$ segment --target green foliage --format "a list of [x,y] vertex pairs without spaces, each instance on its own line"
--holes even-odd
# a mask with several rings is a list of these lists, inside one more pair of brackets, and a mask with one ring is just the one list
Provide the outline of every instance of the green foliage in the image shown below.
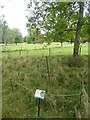
[[[77,8],[78,6],[78,4],[73,5],[75,4],[67,2],[46,2],[44,1],[40,3],[38,2],[32,3],[36,5],[35,6],[33,12],[31,16],[28,16],[28,27],[29,27],[33,25],[38,26],[44,31],[45,31],[46,40],[47,42],[50,41],[50,42],[55,41],[62,41],[60,42],[67,41],[68,39],[72,39],[72,36],[68,35],[65,34],[72,34],[72,31],[76,30],[75,29],[76,22],[76,18],[78,14]],[[29,5],[28,9],[31,9],[32,5],[31,7],[29,3],[28,5]],[[73,31],[74,35],[76,34]],[[68,33],[69,32],[71,33]]]
[[22,36],[19,29],[14,28],[12,31],[13,32],[14,42],[14,43],[18,44],[16,43],[22,43]]
[[[45,40],[49,45],[52,41],[55,42],[61,42],[61,46],[64,41],[75,41],[74,46],[73,54],[74,56],[79,54],[79,46],[78,42],[80,42],[80,38],[80,36],[82,40],[81,41],[89,41],[86,39],[90,39],[88,38],[89,34],[87,32],[86,25],[88,22],[89,17],[86,15],[90,13],[88,12],[85,12],[85,16],[83,17],[84,10],[85,10],[89,11],[86,9],[89,8],[88,2],[54,2],[47,2],[44,0],[40,2],[35,1],[33,4],[30,4],[33,2],[28,3],[28,10],[31,10],[32,12],[32,14],[28,15],[28,24],[27,22],[28,27],[32,27],[30,26],[34,25],[39,28],[45,32]],[[85,26],[83,30],[82,28],[82,24],[83,25]],[[34,10],[32,10],[32,6],[34,6],[33,9]],[[81,32],[82,29],[82,34]]]
[[66,63],[69,67],[84,67],[85,64],[84,63],[85,58],[82,56],[78,56],[74,57],[68,57],[68,59]]
[[90,26],[87,25],[85,26],[83,26],[81,32],[81,42],[83,43],[88,42],[89,38],[88,27]]
[[8,26],[6,21],[4,21],[6,20],[2,21],[2,44],[3,42],[6,46],[7,44],[7,32]]
[[6,21],[4,20],[0,20],[0,43],[2,43],[6,45],[8,44],[15,43],[21,43],[22,41],[22,36],[20,31],[18,30],[20,29],[13,28],[15,29],[10,29]]
[[43,41],[44,37],[41,33],[39,29],[40,28],[38,28],[34,25],[32,25],[32,27],[31,25],[29,29],[28,27],[28,33],[29,35],[27,37],[27,43],[43,43],[44,39]]
[[33,40],[32,39],[30,36],[26,36],[26,41],[28,44],[32,43]]
[[36,37],[35,43],[44,43],[45,39],[45,38],[44,34],[38,34]]

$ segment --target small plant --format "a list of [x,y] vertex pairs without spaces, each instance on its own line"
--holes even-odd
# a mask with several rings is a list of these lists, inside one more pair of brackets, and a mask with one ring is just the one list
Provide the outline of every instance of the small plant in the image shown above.
[[74,56],[76,57],[70,56],[69,55],[67,62],[68,66],[71,67],[83,67],[85,63],[84,61],[84,57],[80,56]]

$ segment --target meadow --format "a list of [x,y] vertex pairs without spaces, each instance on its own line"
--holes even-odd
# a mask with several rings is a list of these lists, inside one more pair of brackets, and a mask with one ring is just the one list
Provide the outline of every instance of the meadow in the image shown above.
[[[1,45],[2,51],[2,56],[5,57],[21,57],[25,56],[23,57],[30,56],[39,56],[54,55],[72,55],[73,53],[73,44],[67,43],[63,43],[63,47],[60,46],[62,45],[58,42],[54,43],[51,43],[51,45],[47,45],[46,43],[42,44],[34,44],[20,43],[16,44],[18,45],[12,44],[10,44],[6,46],[5,45]],[[83,55],[88,55],[88,43],[84,44],[81,45],[81,50],[80,54]]]
[[[48,77],[48,72],[47,68],[46,59],[45,57],[39,57],[26,57],[22,59],[22,58],[5,59],[3,60],[2,71],[2,99],[2,104],[3,108],[2,110],[3,118],[37,118],[37,105],[38,99],[34,98],[35,90],[37,89],[41,89],[46,91],[45,99],[41,101],[41,106],[40,117],[43,118],[57,118],[55,117],[62,118],[71,118],[75,117],[75,107],[81,111],[81,113],[82,117],[86,117],[86,113],[83,107],[84,107],[83,103],[82,102],[80,103],[81,94],[79,94],[81,92],[81,82],[83,81],[85,88],[87,92],[87,76],[88,78],[87,71],[88,71],[87,66],[87,56],[83,56],[79,58],[74,59],[70,56],[53,56],[48,58],[50,70],[50,80]],[[73,96],[70,94],[78,94],[78,95]],[[63,96],[61,95],[70,95],[72,96]],[[76,63],[75,61],[77,61],[77,65]]]
[[[5,50],[6,52],[3,52],[2,53],[2,85],[2,117],[5,118],[37,118],[37,107],[38,101],[39,100],[34,97],[35,91],[37,89],[41,89],[46,91],[45,98],[44,100],[41,100],[41,103],[40,118],[75,118],[76,116],[75,109],[79,110],[80,113],[82,118],[86,118],[87,116],[86,101],[84,104],[84,97],[81,93],[83,87],[84,87],[86,92],[89,90],[87,90],[88,80],[88,49],[87,44],[83,44],[82,47],[82,51],[80,56],[74,58],[72,55],[73,45],[67,43],[66,42],[62,48],[61,48],[59,44],[57,44],[53,43],[53,44],[44,48],[43,49],[43,45],[37,44],[36,45],[24,44],[13,45],[9,45],[5,48],[6,47],[2,45],[2,51]],[[7,52],[8,50],[14,51],[12,52]],[[20,51],[21,47],[22,49],[21,54]],[[27,55],[27,50],[29,50],[29,52]]]

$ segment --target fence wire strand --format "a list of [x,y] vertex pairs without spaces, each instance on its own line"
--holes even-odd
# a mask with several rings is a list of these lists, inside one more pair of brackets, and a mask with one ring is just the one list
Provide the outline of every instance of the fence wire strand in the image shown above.
[[32,90],[23,85],[22,85],[19,83],[15,81],[14,82],[23,88],[30,91],[31,93],[32,91]]
[[56,95],[52,94],[50,95],[59,97],[60,95],[60,97],[65,96],[69,97],[70,96],[76,96],[81,94],[81,92],[73,94],[64,94]]
[[[54,95],[56,94],[51,94],[52,96],[63,97],[68,97],[73,96],[77,96],[81,94],[81,92],[73,94],[62,94]],[[27,87],[22,85],[19,83],[15,81],[15,83],[27,90],[30,90],[28,91],[32,92],[32,90],[28,88]]]

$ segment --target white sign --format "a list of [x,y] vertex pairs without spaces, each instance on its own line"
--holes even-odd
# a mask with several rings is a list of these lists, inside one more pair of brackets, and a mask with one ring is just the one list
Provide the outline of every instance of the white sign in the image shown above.
[[35,95],[35,99],[36,98],[44,99],[45,93],[45,91],[43,90],[36,89]]

